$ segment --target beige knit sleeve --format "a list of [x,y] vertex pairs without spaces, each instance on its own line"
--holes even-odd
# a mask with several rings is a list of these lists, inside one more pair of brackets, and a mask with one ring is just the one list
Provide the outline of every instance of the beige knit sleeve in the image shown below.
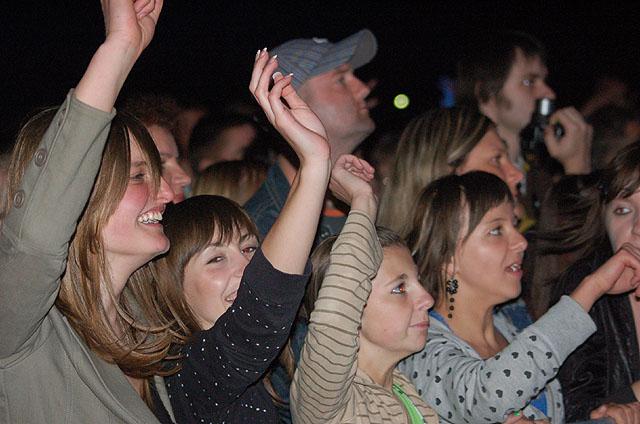
[[371,281],[376,274],[382,260],[382,249],[378,240],[374,224],[363,212],[351,211],[344,227],[333,247],[329,267],[310,318],[310,322],[299,364],[294,376],[291,388],[291,411],[295,423],[324,423],[337,416],[341,415],[351,395],[353,381],[357,368],[357,355],[359,347],[358,332],[361,322],[362,312],[371,290]]

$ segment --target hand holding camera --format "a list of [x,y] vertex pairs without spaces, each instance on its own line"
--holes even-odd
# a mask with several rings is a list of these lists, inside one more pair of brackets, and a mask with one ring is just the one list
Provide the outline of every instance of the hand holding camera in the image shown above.
[[580,113],[573,107],[569,107],[556,110],[553,100],[548,98],[537,99],[530,124],[521,133],[522,150],[525,155],[536,154],[545,146],[550,156],[558,161],[564,168],[565,174],[586,174],[591,172],[591,143],[593,135],[593,129],[584,119]]

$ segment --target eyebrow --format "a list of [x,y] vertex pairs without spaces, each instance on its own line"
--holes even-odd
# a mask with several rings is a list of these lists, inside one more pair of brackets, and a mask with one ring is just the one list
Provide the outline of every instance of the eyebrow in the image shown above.
[[[245,233],[240,235],[239,242],[241,243],[253,237],[257,238],[254,234],[250,233]],[[216,243],[210,243],[204,248],[213,247],[219,247],[228,245],[228,243],[218,242]]]
[[132,163],[131,166],[132,167],[146,166],[147,164],[148,163],[144,160],[140,160],[142,161],[137,161]]
[[408,275],[405,273],[403,273],[398,276],[388,281],[385,285],[389,286],[390,285],[395,284],[398,282],[406,282],[408,279]]
[[490,224],[501,222],[507,221],[502,217],[497,217],[488,222]]
[[247,240],[253,237],[256,238],[257,238],[254,234],[250,233],[245,233],[240,236],[240,242],[242,242]]
[[535,72],[530,72],[526,73],[524,77],[527,79],[540,79],[545,80],[548,75],[548,71],[543,73]]

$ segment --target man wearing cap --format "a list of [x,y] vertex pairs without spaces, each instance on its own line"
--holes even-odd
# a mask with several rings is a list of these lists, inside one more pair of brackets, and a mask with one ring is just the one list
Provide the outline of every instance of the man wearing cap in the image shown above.
[[[326,129],[333,162],[342,154],[351,153],[376,127],[370,116],[366,101],[370,88],[354,75],[353,71],[371,60],[377,52],[377,42],[370,30],[364,29],[336,43],[317,38],[291,40],[273,49],[272,54],[277,54],[279,66],[278,71],[285,75],[293,72],[293,84],[299,95],[317,115]],[[256,224],[262,238],[269,231],[283,207],[296,171],[295,154],[283,145],[277,156],[276,163],[269,169],[267,178],[257,192],[244,206]],[[291,423],[291,416],[288,408],[290,379],[287,370],[275,363],[269,381],[282,402],[278,407],[281,423]],[[327,197],[316,235],[316,243],[328,237],[339,233],[347,217],[335,208],[331,199]],[[291,350],[297,363],[307,330],[306,320],[301,318],[294,325],[291,338]]]
[[[331,155],[333,162],[342,154],[351,153],[375,129],[375,125],[369,114],[366,98],[370,91],[369,87],[354,75],[353,71],[371,60],[376,55],[377,45],[375,37],[369,30],[364,29],[336,43],[332,43],[325,39],[316,38],[291,40],[273,49],[272,54],[277,54],[279,66],[278,71],[285,75],[293,72],[293,84],[300,96],[321,120],[326,130],[331,148]],[[283,207],[296,171],[296,165],[293,153],[283,148],[277,155],[276,162],[270,169],[266,180],[255,195],[245,204],[245,208],[256,223],[262,237],[266,235]],[[345,221],[345,216],[335,208],[328,198],[319,226],[316,238],[316,243],[329,236],[339,233]]]

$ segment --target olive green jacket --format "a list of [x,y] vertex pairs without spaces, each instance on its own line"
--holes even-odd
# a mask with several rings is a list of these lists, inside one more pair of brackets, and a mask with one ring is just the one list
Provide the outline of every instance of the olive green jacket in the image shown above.
[[68,246],[78,219],[87,201],[100,164],[101,156],[115,112],[105,113],[82,104],[70,93],[56,115],[26,171],[19,190],[12,199],[12,208],[0,228],[0,423],[158,423],[154,416],[117,366],[107,363],[91,352],[54,305],[67,256]]

